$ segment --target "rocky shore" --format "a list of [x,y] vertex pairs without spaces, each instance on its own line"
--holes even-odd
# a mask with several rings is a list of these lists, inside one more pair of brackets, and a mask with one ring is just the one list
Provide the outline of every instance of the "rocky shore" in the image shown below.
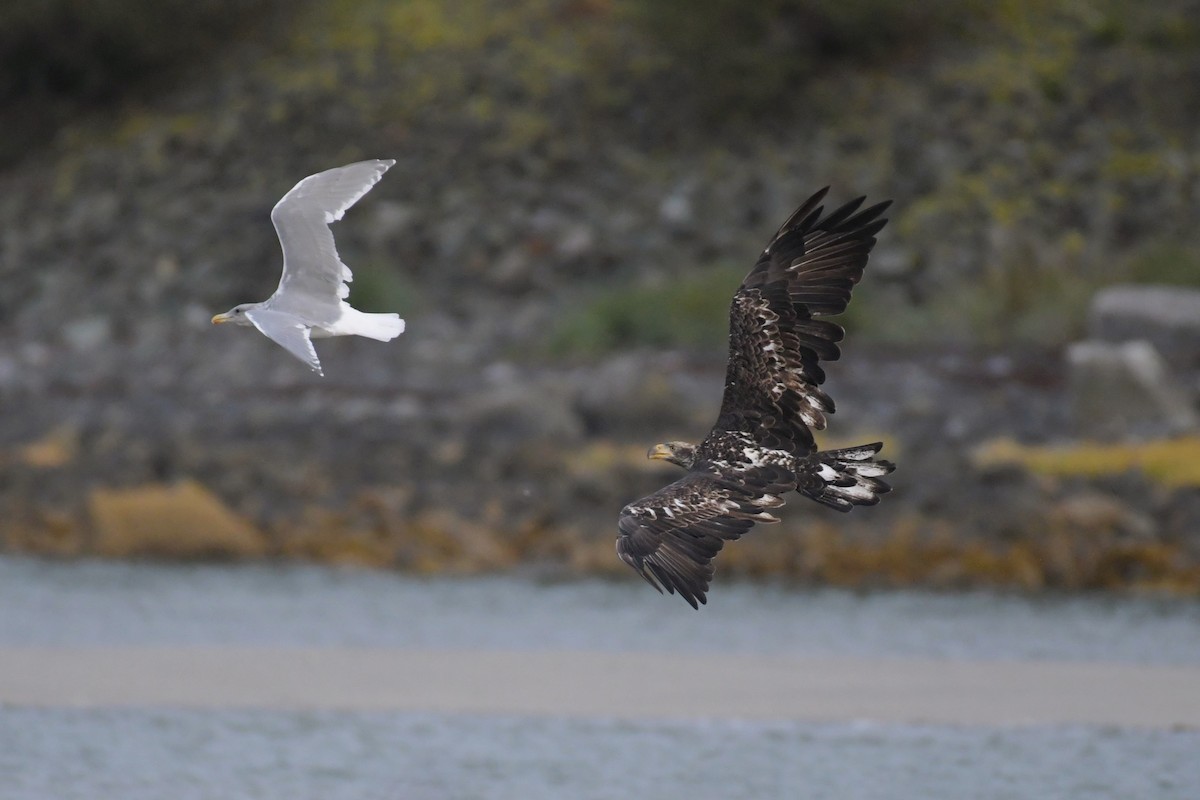
[[[371,16],[336,18],[340,36],[297,31],[270,45],[240,43],[162,97],[81,117],[0,177],[0,547],[60,556],[317,559],[427,572],[531,569],[570,573],[623,569],[611,551],[619,508],[674,477],[644,457],[653,442],[703,436],[715,418],[723,374],[724,303],[775,225],[814,188],[832,183],[835,202],[860,193],[897,201],[849,314],[844,360],[830,367],[827,387],[839,405],[825,441],[842,445],[881,439],[899,467],[883,504],[844,516],[796,500],[781,525],[759,530],[722,555],[721,574],[774,575],[834,584],[1126,588],[1200,593],[1200,443],[1195,439],[1200,379],[1196,325],[1159,301],[1097,294],[1121,281],[1168,283],[1200,266],[1190,222],[1200,193],[1200,107],[1165,104],[1149,86],[1194,86],[1195,52],[1149,45],[1135,34],[1111,43],[1068,19],[1056,62],[1012,59],[1029,40],[941,52],[889,68],[836,66],[802,93],[815,114],[701,131],[684,112],[659,103],[595,106],[592,83],[614,77],[563,59],[576,51],[556,39],[576,25],[577,3],[530,3],[523,11],[549,30],[542,50],[518,38],[519,15],[478,49],[405,22],[367,36]],[[400,310],[410,329],[396,342],[319,341],[328,378],[318,379],[261,337],[208,325],[212,312],[269,295],[279,274],[268,209],[301,176],[337,163],[393,155],[399,163],[336,230],[343,257],[356,271],[354,302],[370,310]],[[537,82],[553,62],[562,81]],[[667,331],[645,327],[672,310]]]
[[[661,439],[700,435],[713,421],[723,375],[721,360],[656,353],[623,354],[587,367],[529,367],[503,362],[459,381],[439,378],[436,389],[420,386],[421,372],[405,357],[350,343],[333,364],[374,372],[372,381],[310,378],[298,369],[263,386],[200,386],[198,381],[147,392],[116,386],[7,397],[23,424],[44,434],[7,447],[2,465],[3,540],[10,550],[69,556],[200,558],[297,558],[392,567],[421,572],[536,569],[556,574],[619,570],[612,548],[620,506],[675,478],[644,458],[648,445]],[[834,445],[882,438],[899,467],[884,503],[843,516],[798,500],[787,507],[782,525],[759,529],[722,556],[722,574],[775,575],[832,584],[1102,588],[1128,587],[1191,592],[1200,589],[1200,492],[1195,471],[1180,470],[1200,452],[1200,438],[1168,440],[1183,448],[1158,471],[1135,454],[1148,443],[1122,442],[1059,469],[1029,457],[1031,440],[1079,449],[1057,433],[1070,427],[1068,383],[1047,354],[1021,362],[997,355],[985,360],[954,353],[913,355],[850,347],[847,360],[829,371],[839,410],[824,441]],[[1131,450],[1133,460],[1104,472],[1104,452]]]

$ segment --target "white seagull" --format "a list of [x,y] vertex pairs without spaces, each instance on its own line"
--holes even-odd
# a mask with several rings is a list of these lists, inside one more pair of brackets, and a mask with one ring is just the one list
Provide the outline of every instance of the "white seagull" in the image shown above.
[[321,365],[311,339],[343,335],[359,335],[386,342],[404,332],[406,322],[394,313],[363,313],[346,303],[352,271],[340,260],[329,225],[337,220],[378,182],[395,160],[366,160],[305,177],[278,202],[270,214],[283,250],[283,273],[275,293],[264,302],[242,304],[212,318],[213,324],[230,323],[251,325],[323,376]]

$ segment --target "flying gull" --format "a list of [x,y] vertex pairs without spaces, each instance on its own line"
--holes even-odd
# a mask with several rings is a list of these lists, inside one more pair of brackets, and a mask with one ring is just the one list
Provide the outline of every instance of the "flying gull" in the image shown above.
[[811,431],[823,429],[835,403],[820,387],[826,377],[818,362],[837,360],[843,328],[819,317],[844,312],[885,220],[881,216],[888,202],[861,209],[862,197],[825,215],[821,202],[827,190],[821,190],[803,204],[781,227],[735,293],[730,310],[729,358],[722,406],[716,424],[701,444],[669,442],[652,447],[648,457],[668,461],[689,470],[682,478],[621,510],[617,554],[657,589],[679,594],[693,607],[703,604],[714,570],[712,561],[727,541],[738,539],[758,522],[778,522],[773,512],[793,490],[839,512],[874,503],[891,488],[882,478],[893,470],[893,464],[875,457],[883,445],[878,442],[842,449],[819,451]]
[[358,162],[312,175],[301,180],[275,206],[270,214],[283,250],[283,273],[275,293],[264,302],[242,304],[212,318],[213,324],[230,323],[251,325],[323,376],[323,371],[311,339],[343,335],[358,335],[386,342],[404,332],[405,322],[396,313],[363,313],[346,303],[352,271],[340,260],[329,225],[337,220],[378,182],[395,161],[390,159]]

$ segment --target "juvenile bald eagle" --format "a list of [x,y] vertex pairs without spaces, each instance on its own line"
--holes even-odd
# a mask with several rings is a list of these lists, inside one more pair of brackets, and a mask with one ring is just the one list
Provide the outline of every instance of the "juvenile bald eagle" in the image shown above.
[[677,592],[696,609],[704,602],[714,570],[712,561],[726,541],[735,540],[759,522],[778,522],[771,510],[784,505],[786,493],[795,491],[844,513],[857,505],[874,505],[891,487],[881,478],[895,469],[891,463],[874,458],[882,443],[818,452],[811,430],[823,430],[835,403],[820,387],[826,377],[818,362],[837,360],[843,328],[819,317],[844,312],[886,218],[880,217],[890,201],[859,210],[865,198],[859,198],[826,215],[821,204],[828,187],[809,197],[782,225],[734,295],[730,311],[729,356],[723,400],[717,423],[701,444],[671,442],[655,445],[647,456],[677,464],[689,471],[683,478],[621,510],[617,554],[658,591]]

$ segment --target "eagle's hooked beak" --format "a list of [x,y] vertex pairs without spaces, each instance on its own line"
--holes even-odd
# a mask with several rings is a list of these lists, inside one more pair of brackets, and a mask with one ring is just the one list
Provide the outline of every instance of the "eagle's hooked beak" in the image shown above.
[[226,323],[231,321],[232,317],[230,313],[226,312],[215,315],[210,319],[213,325]]
[[653,446],[647,453],[647,458],[654,460],[671,460],[674,456],[673,451],[666,444],[660,443]]

